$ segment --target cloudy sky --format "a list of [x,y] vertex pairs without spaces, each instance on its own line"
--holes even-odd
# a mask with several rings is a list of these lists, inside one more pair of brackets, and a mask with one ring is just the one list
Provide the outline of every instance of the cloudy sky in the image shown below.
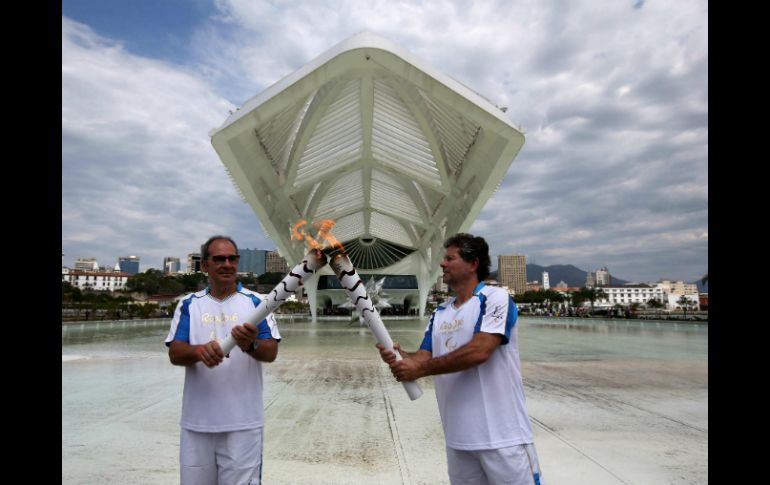
[[160,266],[165,255],[184,258],[213,233],[230,234],[242,247],[272,249],[276,247],[262,232],[258,218],[238,196],[210,142],[208,131],[221,125],[232,110],[341,41],[361,31],[371,31],[394,42],[507,110],[507,117],[526,132],[526,144],[470,231],[488,239],[496,265],[495,255],[521,253],[537,265],[572,264],[588,271],[607,265],[612,275],[629,281],[654,281],[664,278],[694,281],[708,272],[708,3],[704,0],[463,1],[384,1],[134,0],[127,2],[96,0],[62,0],[62,250],[67,267],[78,257],[96,257],[101,265],[114,265],[119,256],[140,255],[142,270]]

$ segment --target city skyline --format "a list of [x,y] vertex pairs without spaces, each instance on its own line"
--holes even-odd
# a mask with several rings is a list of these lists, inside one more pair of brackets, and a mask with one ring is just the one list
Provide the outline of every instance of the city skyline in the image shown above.
[[[654,283],[666,280],[677,281],[683,281],[687,283],[696,283],[701,280],[701,277],[689,281],[682,278],[669,276],[662,276],[648,280],[629,280],[610,271],[613,280],[619,279],[628,282],[628,284],[639,283]],[[602,269],[608,270],[605,264],[599,267],[586,269],[568,262],[564,263],[557,263],[550,265],[542,265],[529,261],[527,255],[523,255],[526,261],[525,265],[530,266],[530,265],[547,268],[560,265],[572,265],[588,274]],[[187,253],[181,257],[170,255],[164,256],[163,260],[169,257],[175,257],[179,259],[180,263],[180,272],[183,273],[187,271],[187,257],[191,254],[199,254],[199,251]],[[519,254],[513,255],[501,255],[491,254],[491,262],[490,271],[493,272],[499,271],[499,257],[523,256]],[[75,268],[74,262],[78,259],[87,259],[92,258],[89,256],[76,256],[71,258],[72,264],[67,264],[63,257],[63,265],[71,269]],[[152,269],[163,271],[163,263],[159,266],[149,264],[143,266],[142,272]],[[239,248],[239,252],[244,250],[255,251],[264,251],[277,253],[277,249]],[[100,268],[111,268],[115,266],[108,263],[102,263],[97,257],[96,260]],[[542,281],[536,279],[526,282],[528,283]],[[136,255],[140,260],[142,256]]]
[[68,259],[94,257],[101,262],[134,253],[141,257],[140,271],[159,266],[165,256],[187,254],[213,234],[229,234],[244,248],[276,247],[262,232],[258,218],[240,199],[210,143],[208,131],[221,125],[232,110],[349,36],[365,29],[386,37],[507,110],[506,116],[525,131],[526,145],[469,231],[487,238],[493,256],[520,253],[540,265],[572,264],[588,271],[605,266],[626,281],[654,281],[662,278],[695,281],[708,272],[708,4],[695,1],[660,5],[639,0],[625,2],[597,0],[587,5],[495,2],[431,2],[425,5],[339,1],[315,3],[146,1],[104,4],[90,0],[62,1],[62,248]]

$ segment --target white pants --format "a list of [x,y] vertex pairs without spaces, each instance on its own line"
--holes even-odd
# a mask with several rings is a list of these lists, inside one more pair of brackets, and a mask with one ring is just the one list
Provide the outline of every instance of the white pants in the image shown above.
[[542,479],[536,452],[533,444],[524,444],[505,448],[488,450],[458,450],[446,447],[449,477],[452,485],[496,485],[500,484],[513,485],[544,485]]
[[259,428],[239,431],[215,433],[205,433],[192,431],[182,428],[180,442],[180,465],[181,485],[259,485],[261,481],[263,429]]

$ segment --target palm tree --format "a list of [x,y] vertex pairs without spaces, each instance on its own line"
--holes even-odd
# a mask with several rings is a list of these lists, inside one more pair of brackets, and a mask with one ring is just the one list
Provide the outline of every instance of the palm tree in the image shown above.
[[677,300],[677,304],[678,304],[683,308],[684,314],[684,319],[686,319],[686,313],[687,309],[691,303],[691,301],[684,295],[683,295]]
[[582,290],[586,298],[590,301],[591,305],[591,314],[595,313],[594,312],[594,302],[599,299],[607,298],[608,295],[600,288],[590,288]]

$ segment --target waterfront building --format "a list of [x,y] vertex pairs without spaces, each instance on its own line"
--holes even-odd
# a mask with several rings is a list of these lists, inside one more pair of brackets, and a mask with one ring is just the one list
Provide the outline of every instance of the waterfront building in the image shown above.
[[694,294],[668,294],[667,304],[668,302],[668,308],[672,310],[677,309],[681,309],[683,305],[680,301],[683,296],[687,301],[687,309],[698,309],[700,306],[700,297],[697,292]]
[[644,305],[652,299],[656,300],[664,304],[668,303],[669,297],[662,287],[642,284],[629,284],[631,285],[613,286],[605,286],[600,289],[607,294],[607,297],[596,300],[595,306],[600,307],[604,306],[611,307],[616,305],[629,306],[633,303]]
[[549,273],[545,270],[542,274],[543,285],[543,289],[546,290],[550,289],[549,277]]
[[509,293],[514,295],[523,293],[527,290],[526,273],[526,258],[524,255],[517,254],[513,255],[498,255],[498,280],[501,286],[508,288]]
[[[291,228],[303,220],[310,221],[299,229],[313,232],[312,223],[325,219],[337,221],[330,233],[343,244],[355,268],[370,274],[416,276],[419,314],[422,318],[429,290],[439,275],[443,241],[452,234],[467,231],[504,176],[523,145],[524,137],[501,108],[389,40],[365,32],[345,40],[237,108],[220,127],[210,131],[211,141],[239,193],[258,216],[265,234],[272,239],[281,255],[294,265],[308,252],[305,240],[292,240]],[[319,278],[312,278],[305,285],[314,319]],[[318,272],[322,275],[333,274],[328,265]]]
[[112,291],[125,289],[128,279],[131,275],[129,273],[121,272],[82,271],[63,268],[62,275],[62,280],[82,290],[89,289],[100,291],[107,290]]
[[697,285],[693,283],[686,283],[682,281],[672,281],[664,279],[656,283],[663,288],[666,292],[670,294],[680,295],[698,295]]

